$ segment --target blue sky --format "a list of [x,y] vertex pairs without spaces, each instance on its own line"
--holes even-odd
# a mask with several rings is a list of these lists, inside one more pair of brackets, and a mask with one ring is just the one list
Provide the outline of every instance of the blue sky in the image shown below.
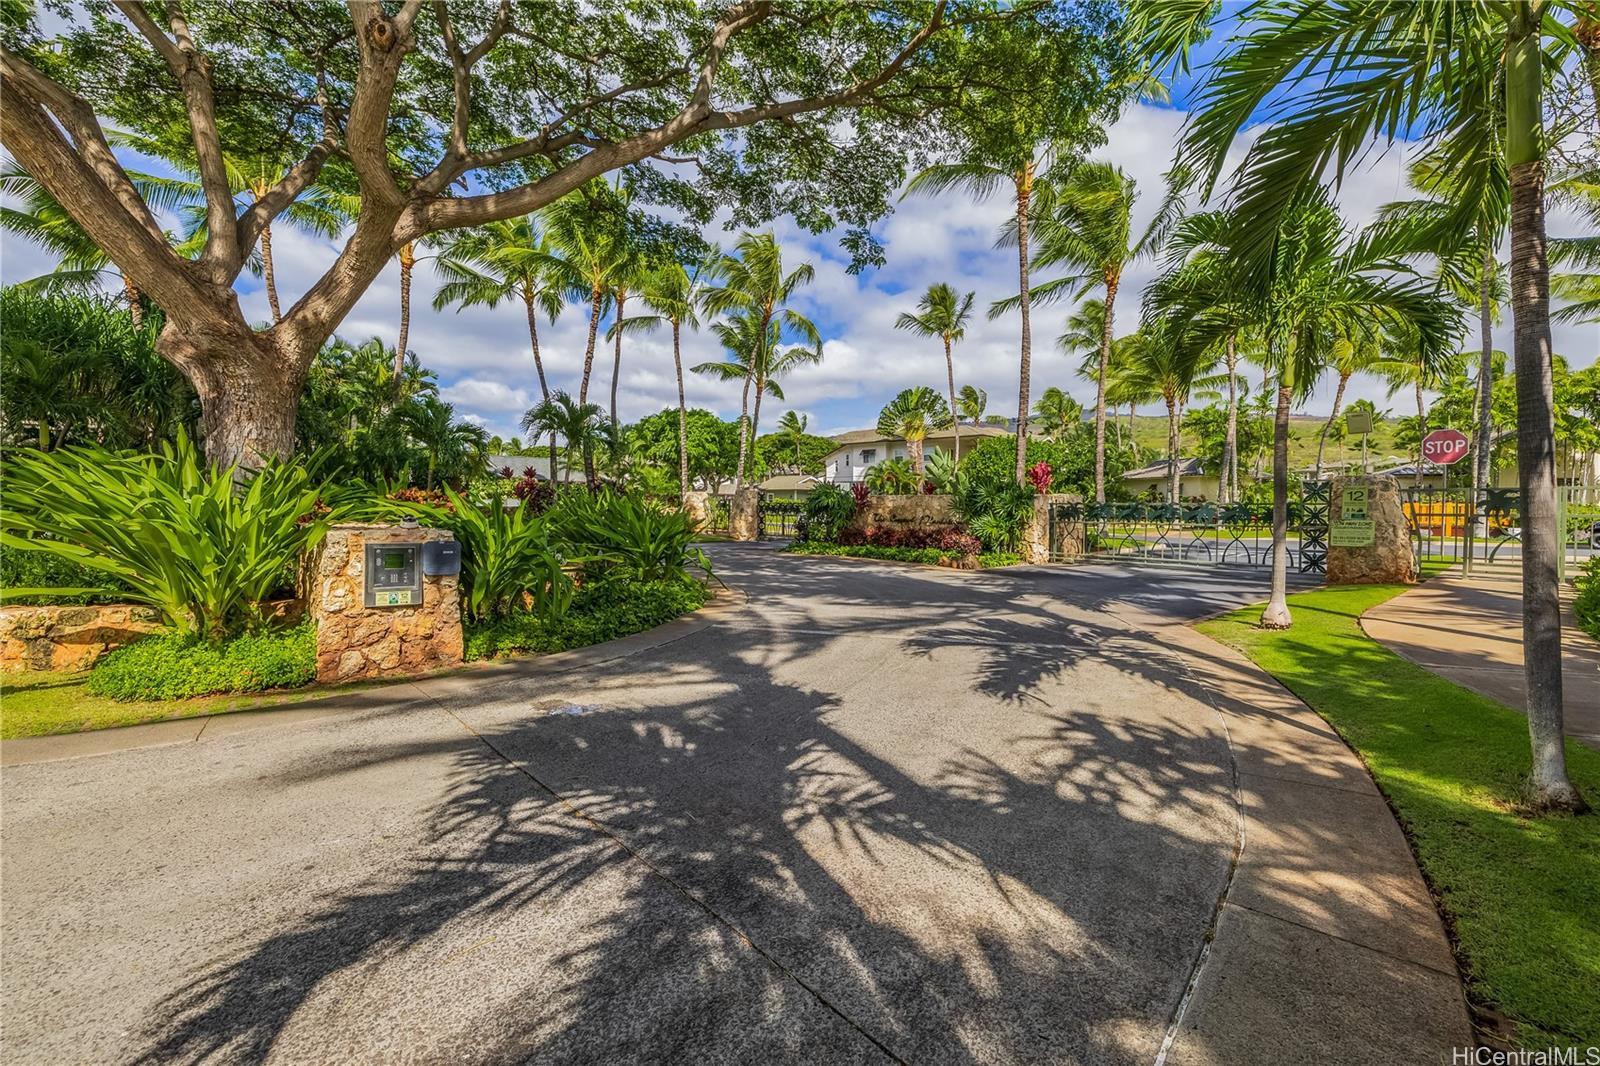
[[[795,306],[819,325],[825,338],[825,360],[784,382],[788,402],[766,401],[762,421],[770,428],[786,408],[806,414],[813,432],[831,433],[873,424],[882,405],[900,389],[921,383],[945,389],[942,347],[892,328],[932,281],[945,281],[975,294],[978,309],[1015,292],[1016,252],[992,246],[1008,208],[1003,197],[982,204],[951,197],[905,200],[875,228],[888,256],[885,267],[851,277],[835,234],[809,235],[784,218],[772,224],[790,263],[812,262],[817,281],[801,293]],[[439,377],[443,393],[463,415],[509,437],[538,391],[520,308],[435,313],[430,307],[436,281],[427,261],[415,273],[411,346]],[[1169,165],[1197,84],[1193,75],[1174,81],[1171,105],[1134,105],[1108,131],[1108,144],[1091,155],[1114,162],[1136,179],[1141,197],[1134,222],[1141,226],[1161,197],[1161,175]],[[956,350],[957,385],[971,383],[988,390],[993,413],[1014,414],[1017,400],[1018,315],[990,321],[980,313]],[[620,387],[620,415],[629,420],[676,402],[668,336],[626,338]],[[1366,223],[1382,203],[1405,196],[1403,143],[1370,153],[1339,194],[1340,208],[1352,224]],[[1054,384],[1091,403],[1094,390],[1072,374],[1074,363],[1053,344],[1071,307],[1064,304],[1035,309],[1033,395]],[[286,307],[329,266],[337,252],[337,243],[275,228],[274,241],[280,289]],[[398,330],[398,268],[390,266],[337,331],[352,342],[378,336],[393,344]],[[570,306],[555,325],[542,329],[542,353],[555,387],[576,390],[586,330],[584,309]],[[0,281],[20,280],[51,266],[39,252],[8,237],[0,251]],[[732,417],[739,407],[738,387],[689,376],[689,402]],[[1558,328],[1555,348],[1579,366],[1592,362],[1600,345],[1600,327]],[[1146,261],[1130,269],[1118,305],[1119,335],[1136,327],[1138,295],[1155,271]],[[252,319],[267,320],[268,312],[260,282],[246,278],[240,284],[241,304]],[[1386,400],[1381,384],[1357,379],[1348,393],[1406,413],[1406,397]],[[705,333],[685,337],[685,365],[721,357]],[[610,351],[597,356],[591,396],[610,394]],[[1326,411],[1332,387],[1320,389],[1304,409]],[[1197,72],[1218,48],[1208,44],[1193,57]],[[727,244],[735,235],[714,225],[707,238]],[[1551,219],[1552,233],[1566,232],[1559,211]],[[1510,343],[1507,323],[1498,332],[1500,347]],[[1248,132],[1236,148],[1235,163],[1249,139]]]

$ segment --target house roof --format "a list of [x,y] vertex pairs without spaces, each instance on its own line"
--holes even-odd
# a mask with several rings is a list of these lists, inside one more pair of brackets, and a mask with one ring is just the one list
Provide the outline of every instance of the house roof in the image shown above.
[[[839,448],[850,447],[860,444],[880,443],[890,443],[904,440],[899,436],[887,436],[880,434],[875,428],[849,431],[835,435],[831,438]],[[1011,435],[1011,430],[1001,426],[964,424],[959,427],[962,437],[973,436],[998,436]],[[947,428],[929,432],[929,438],[954,436],[953,430]]]
[[[762,492],[809,491],[823,480],[817,475],[797,473],[779,473],[771,476],[760,482],[758,487]],[[713,491],[713,495],[731,495],[733,491],[733,481],[722,481]]]
[[[1170,469],[1166,460],[1139,469],[1125,472],[1122,477],[1126,480],[1162,479],[1170,476]],[[1179,477],[1207,476],[1203,464],[1199,458],[1188,458],[1179,460]]]
[[[488,469],[497,475],[502,469],[509,468],[515,477],[522,477],[531,470],[538,479],[549,480],[550,462],[548,456],[490,455],[487,461]],[[584,482],[585,474],[581,467],[574,467],[569,471],[563,458],[558,457],[556,463],[556,481]]]

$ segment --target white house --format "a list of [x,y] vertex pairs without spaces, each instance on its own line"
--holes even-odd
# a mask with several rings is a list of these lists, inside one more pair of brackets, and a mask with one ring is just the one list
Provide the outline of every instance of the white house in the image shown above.
[[[896,436],[884,436],[875,429],[847,431],[832,437],[837,446],[825,459],[823,480],[831,483],[845,485],[864,480],[871,467],[887,459],[909,458],[908,446],[903,438]],[[965,454],[981,438],[1012,435],[1005,427],[989,425],[962,425],[959,431],[961,455]],[[938,450],[954,453],[956,449],[956,432],[952,429],[931,431],[924,440],[924,456]]]

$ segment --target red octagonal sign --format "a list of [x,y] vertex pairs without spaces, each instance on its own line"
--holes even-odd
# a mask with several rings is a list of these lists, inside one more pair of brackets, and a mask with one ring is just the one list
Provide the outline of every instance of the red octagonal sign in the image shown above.
[[1460,431],[1453,429],[1441,429],[1428,433],[1422,443],[1422,454],[1426,460],[1440,466],[1446,466],[1454,463],[1467,455],[1470,448],[1469,438]]

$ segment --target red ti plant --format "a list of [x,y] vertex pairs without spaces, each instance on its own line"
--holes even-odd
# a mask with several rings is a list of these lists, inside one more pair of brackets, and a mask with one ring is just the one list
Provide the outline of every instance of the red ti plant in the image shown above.
[[1048,494],[1052,479],[1052,469],[1049,463],[1041,460],[1026,470],[1028,479],[1039,494]]
[[863,505],[867,502],[870,496],[870,490],[865,482],[855,482],[851,484],[851,489],[855,502],[858,506]]

